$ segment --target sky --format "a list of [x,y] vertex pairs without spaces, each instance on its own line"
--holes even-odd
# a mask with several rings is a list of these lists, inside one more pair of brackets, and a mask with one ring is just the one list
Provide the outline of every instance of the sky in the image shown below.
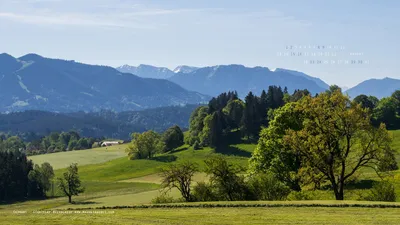
[[251,67],[262,66],[272,69],[281,68],[297,70],[322,79],[329,84],[351,87],[367,79],[390,77],[400,79],[400,1],[394,0],[379,1],[363,0],[306,0],[278,1],[256,0],[121,0],[0,0],[0,51],[19,57],[29,53],[35,53],[46,57],[73,60],[85,63],[111,66],[148,64],[173,69],[178,65],[209,66],[225,64],[240,64]]

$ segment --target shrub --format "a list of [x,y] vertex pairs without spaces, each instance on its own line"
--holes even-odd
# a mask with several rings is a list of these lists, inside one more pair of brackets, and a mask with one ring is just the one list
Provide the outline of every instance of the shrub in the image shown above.
[[396,201],[396,197],[395,188],[393,184],[391,182],[387,181],[383,181],[379,182],[376,182],[373,186],[369,193],[364,199],[368,201],[379,201],[394,202]]
[[162,193],[153,199],[151,201],[152,204],[160,204],[169,203],[173,203],[174,201],[173,197],[169,196],[167,193],[163,192]]
[[258,174],[254,176],[253,176],[249,179],[248,184],[249,187],[256,199],[261,200],[282,200],[286,199],[286,198],[290,192],[290,189],[272,175],[270,174]]
[[216,191],[221,198],[225,200],[232,201],[244,200],[249,199],[251,194],[247,185],[244,181],[244,177],[237,175],[244,170],[243,169],[227,161],[225,156],[220,155],[216,155],[205,160],[206,168],[205,172],[210,176],[210,180],[211,184],[215,187]]
[[196,202],[197,201],[205,202],[208,201],[217,201],[219,200],[215,191],[211,185],[204,182],[198,182],[196,186],[194,187],[193,192],[193,196]]

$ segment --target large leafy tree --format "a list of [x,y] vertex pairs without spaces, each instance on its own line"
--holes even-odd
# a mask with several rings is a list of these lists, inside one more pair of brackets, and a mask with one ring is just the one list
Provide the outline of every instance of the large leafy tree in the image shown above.
[[395,129],[399,128],[399,120],[397,112],[397,105],[398,103],[396,99],[391,97],[386,97],[388,98],[382,98],[377,105],[377,106],[374,110],[373,115],[374,113],[374,120],[377,126],[380,122],[386,124],[387,128],[390,129]]
[[166,150],[166,151],[170,151],[184,144],[184,136],[182,131],[180,127],[176,125],[172,127],[171,127],[164,132],[162,138],[165,144]]
[[224,129],[226,126],[224,116],[222,112],[218,111],[215,112],[207,116],[204,120],[204,125],[202,133],[200,139],[203,146],[207,146],[216,147],[221,141],[223,134]]
[[243,111],[245,106],[242,100],[238,99],[230,101],[229,102],[227,105],[223,110],[223,112],[229,120],[228,122],[230,127],[233,128],[239,128],[243,115]]
[[269,124],[268,128],[262,129],[257,147],[253,153],[250,162],[250,171],[255,174],[262,173],[271,173],[282,182],[292,189],[297,191],[301,190],[300,182],[301,182],[299,171],[301,167],[299,155],[290,148],[290,146],[286,145],[283,139],[287,129],[299,130],[302,126],[303,121],[301,112],[296,109],[297,103],[289,103],[284,106],[273,111],[273,117]]
[[130,159],[147,159],[151,158],[157,153],[163,152],[165,149],[165,144],[162,140],[161,136],[157,133],[153,131],[150,130],[141,134],[140,133],[136,133],[132,134],[132,140],[127,149],[126,150]]
[[59,188],[68,198],[69,203],[72,203],[72,196],[76,196],[84,192],[84,188],[82,187],[81,186],[81,181],[78,174],[78,168],[76,163],[73,163],[68,167],[66,172],[63,173],[63,177],[58,178],[58,186]]
[[204,126],[204,120],[206,116],[207,118],[208,112],[208,107],[204,106],[199,106],[201,107],[196,108],[191,115],[189,121],[189,133],[185,142],[190,145],[194,145],[196,142],[200,144],[200,136],[203,130]]
[[394,100],[395,98],[397,105],[396,103],[397,107],[396,107],[397,109],[397,115],[400,115],[400,90],[396,90],[391,96]]
[[371,125],[368,110],[350,101],[348,97],[344,96],[339,90],[328,93],[323,93],[314,98],[308,97],[303,98],[298,105],[298,110],[303,114],[304,118],[301,129],[297,130],[289,129],[283,139],[284,142],[300,156],[302,167],[317,171],[323,174],[331,184],[334,193],[337,200],[344,200],[344,184],[359,170],[363,167],[375,167],[384,159],[388,152],[394,151],[390,148],[390,136],[383,123],[377,129]]
[[353,101],[358,104],[361,104],[362,107],[367,108],[371,110],[373,110],[376,106],[372,99],[367,96],[363,94],[358,96],[357,96]]
[[41,166],[37,165],[35,165],[33,170],[30,171],[28,175],[29,183],[29,195],[38,197],[39,196],[45,196],[47,191],[49,191],[51,187],[51,183],[54,176],[54,173],[53,168],[49,163],[45,162]]

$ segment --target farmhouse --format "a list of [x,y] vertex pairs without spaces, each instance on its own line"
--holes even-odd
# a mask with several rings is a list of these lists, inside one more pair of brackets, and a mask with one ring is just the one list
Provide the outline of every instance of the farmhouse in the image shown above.
[[103,147],[117,145],[121,144],[117,141],[104,141],[106,142],[102,142],[101,146]]

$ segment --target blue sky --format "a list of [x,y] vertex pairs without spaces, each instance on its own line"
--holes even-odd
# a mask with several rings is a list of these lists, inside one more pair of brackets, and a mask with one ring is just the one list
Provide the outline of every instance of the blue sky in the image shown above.
[[[316,1],[306,0],[302,1],[228,0],[174,0],[149,0],[145,1],[127,0],[0,0],[0,52],[6,52],[17,57],[33,52],[48,57],[71,59],[85,63],[118,66],[124,64],[137,65],[142,63],[173,68],[179,65],[206,66],[221,64],[242,64],[248,66],[265,66],[271,68],[279,67],[298,70],[322,79],[330,84],[337,84],[350,87],[366,79],[387,77],[400,78],[400,43],[400,1],[395,0],[379,1],[362,0]],[[300,46],[343,46],[344,50],[335,50],[338,55],[325,57],[298,56],[294,57],[278,56],[278,52],[285,53],[287,45]],[[305,60],[363,60],[364,64],[306,64]],[[297,49],[296,52],[319,52],[313,49]],[[349,56],[351,53],[362,53],[362,56]]]

